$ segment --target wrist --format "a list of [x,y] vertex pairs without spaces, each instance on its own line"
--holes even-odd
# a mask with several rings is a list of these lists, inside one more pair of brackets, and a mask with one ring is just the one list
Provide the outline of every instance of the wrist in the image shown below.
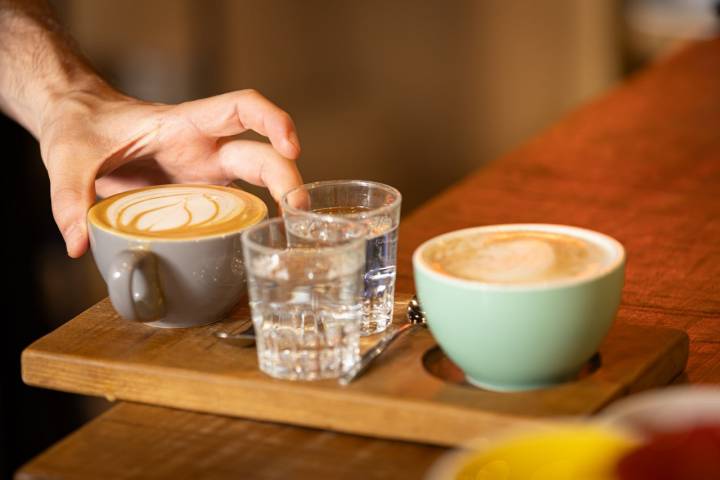
[[91,110],[93,106],[122,96],[94,73],[90,73],[74,74],[58,81],[53,81],[41,87],[32,109],[34,126],[30,130],[39,140],[44,132],[49,124],[57,120],[70,105],[83,106]]
[[76,78],[71,81],[60,84],[54,84],[46,89],[38,100],[35,110],[35,128],[30,130],[40,142],[53,125],[67,117],[83,118],[88,122],[92,122],[93,115],[102,109],[104,105],[125,101],[130,99],[105,83],[99,76],[93,74]]
[[44,0],[10,0],[9,5],[0,0],[0,68],[0,108],[26,128],[39,140],[44,120],[64,98],[76,92],[90,92],[96,96],[107,95],[113,91],[95,72],[67,35],[58,24]]

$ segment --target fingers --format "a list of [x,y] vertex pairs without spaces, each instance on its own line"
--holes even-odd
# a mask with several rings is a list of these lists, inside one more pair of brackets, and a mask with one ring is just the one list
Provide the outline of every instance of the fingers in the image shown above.
[[302,184],[302,179],[295,162],[278,154],[270,145],[259,142],[244,140],[234,140],[223,144],[217,153],[219,162],[228,178],[239,178],[255,185],[266,186],[275,200],[279,202],[285,192]]
[[51,199],[53,215],[66,243],[67,252],[70,257],[78,258],[88,250],[88,237],[86,219],[87,212],[94,200],[94,189],[92,180],[85,181],[80,175],[74,175],[72,169],[65,172],[50,175],[51,185]]
[[177,112],[185,116],[199,129],[204,133],[211,136],[222,137],[236,135],[250,129],[269,138],[272,145],[283,156],[290,159],[296,159],[300,153],[300,145],[293,120],[288,114],[255,90],[241,90],[208,98],[185,103],[177,106]]
[[[310,195],[305,187],[293,190],[290,194],[287,195],[287,205],[292,208],[299,210],[310,210]],[[284,205],[281,205],[282,208]]]

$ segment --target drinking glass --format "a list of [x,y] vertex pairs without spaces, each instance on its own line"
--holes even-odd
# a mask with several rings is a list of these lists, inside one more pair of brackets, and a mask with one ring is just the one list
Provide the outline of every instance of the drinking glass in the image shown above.
[[359,356],[359,332],[362,316],[363,268],[365,264],[365,226],[350,221],[330,216],[305,216],[272,219],[247,229],[242,237],[244,259],[247,276],[251,314],[256,334],[259,368],[272,377],[293,380],[310,380],[336,377],[355,363]]
[[384,331],[392,321],[393,315],[398,229],[400,217],[401,195],[397,189],[377,182],[356,180],[335,180],[309,183],[288,191],[282,198],[281,205],[284,215],[297,215],[310,213],[336,216],[361,223],[367,227],[368,231],[366,242],[366,263],[364,269],[364,292],[363,315],[361,334],[368,335]]

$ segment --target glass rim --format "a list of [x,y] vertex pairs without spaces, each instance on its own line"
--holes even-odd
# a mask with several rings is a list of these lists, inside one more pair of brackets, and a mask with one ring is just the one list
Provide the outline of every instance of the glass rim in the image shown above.
[[[346,224],[358,229],[359,234],[357,237],[349,239],[345,242],[334,245],[322,246],[316,250],[322,250],[328,253],[335,253],[340,252],[361,246],[364,248],[367,234],[367,229],[363,224],[335,216],[314,214],[313,216],[329,223],[340,224]],[[254,232],[266,228],[270,228],[274,225],[282,223],[285,226],[285,218],[281,216],[267,219],[252,226],[247,228],[242,232],[241,237],[243,248],[247,248],[261,252],[270,254],[274,254],[287,251],[289,247],[282,248],[265,245],[250,238],[250,235]]]
[[356,219],[365,219],[388,212],[400,207],[402,196],[401,192],[396,188],[386,184],[379,182],[368,180],[339,179],[337,180],[324,180],[307,183],[293,188],[284,193],[281,198],[281,209],[290,213],[301,214],[303,213],[323,216],[309,210],[300,209],[289,205],[288,200],[289,195],[303,188],[309,190],[321,187],[336,185],[359,185],[375,187],[391,193],[395,196],[394,200],[389,204],[374,208],[368,211],[348,214],[343,214],[341,218]]

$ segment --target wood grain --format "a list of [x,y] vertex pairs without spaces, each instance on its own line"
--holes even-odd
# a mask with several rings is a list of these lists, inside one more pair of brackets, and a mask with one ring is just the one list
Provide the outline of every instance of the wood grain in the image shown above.
[[[565,118],[562,122],[507,156],[483,168],[406,217],[401,225],[398,283],[400,290],[412,291],[410,254],[422,241],[445,231],[475,225],[529,221],[573,224],[603,231],[623,241],[629,254],[626,286],[619,320],[627,324],[668,326],[685,330],[691,338],[688,368],[679,381],[716,384],[720,383],[720,119],[720,38],[697,44],[635,77],[614,91]],[[25,467],[20,475],[25,479],[54,478],[142,478],[145,470],[157,478],[236,478],[249,471],[255,460],[219,453],[214,435],[205,436],[219,421],[234,433],[222,439],[237,445],[245,435],[271,436],[286,453],[281,460],[289,465],[284,478],[319,478],[323,465],[308,467],[303,461],[312,457],[296,446],[323,442],[327,435],[347,436],[298,428],[127,404],[116,407]],[[394,471],[385,478],[417,478],[438,452],[425,446],[386,441],[382,447],[387,456],[376,457],[359,467],[363,477],[373,478],[375,472],[408,465],[406,475]],[[380,440],[364,439],[353,445],[358,449],[371,448]],[[327,450],[342,463],[345,458],[343,449],[335,447]],[[161,461],[172,462],[174,476],[156,465]],[[274,462],[274,452],[265,452],[264,462]],[[273,478],[260,468],[257,478]],[[119,425],[126,425],[122,435],[115,435]],[[341,476],[355,479],[351,470]],[[166,452],[168,461],[156,452]],[[153,416],[140,422],[136,417]]]
[[420,478],[433,462],[445,452],[443,448],[341,434],[325,431],[260,422],[127,403],[121,404],[52,447],[18,472],[16,480],[46,479],[81,480],[174,479],[248,479],[271,480],[306,479],[339,479],[348,480],[411,479]]
[[[219,330],[233,330],[250,319],[247,304],[238,308],[230,320],[209,326],[186,329],[159,329],[121,319],[106,299],[27,348],[22,356],[22,376],[27,384],[77,393],[261,420],[268,420],[380,437],[419,441],[443,445],[459,445],[483,433],[500,428],[534,423],[541,417],[559,416],[594,413],[611,401],[627,393],[668,383],[684,369],[688,353],[687,337],[684,332],[654,327],[621,326],[612,330],[600,349],[602,364],[597,371],[583,378],[542,390],[514,393],[498,393],[447,382],[429,373],[423,364],[423,356],[437,344],[426,329],[413,333],[394,346],[363,376],[347,387],[339,386],[336,381],[292,382],[275,380],[259,371],[255,348],[238,348],[218,340],[212,333]],[[409,295],[397,296],[395,322],[403,323]],[[363,339],[368,346],[378,340]]]

